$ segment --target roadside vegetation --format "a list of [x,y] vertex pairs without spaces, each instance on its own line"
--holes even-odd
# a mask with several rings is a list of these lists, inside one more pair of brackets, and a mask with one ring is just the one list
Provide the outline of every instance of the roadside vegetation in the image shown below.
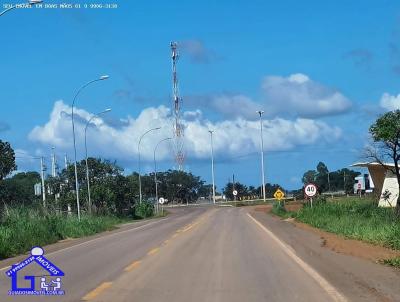
[[54,215],[46,212],[40,207],[27,207],[21,206],[17,207],[9,208],[7,213],[3,212],[1,219],[0,230],[0,259],[8,258],[26,252],[34,246],[42,246],[56,242],[68,238],[74,238],[91,235],[99,232],[114,229],[115,225],[127,221],[113,216],[91,216],[83,215],[80,222],[75,215],[70,217],[61,215]]
[[339,201],[318,203],[311,208],[307,205],[297,212],[295,216],[298,220],[324,230],[338,234],[343,235],[348,238],[362,240],[371,243],[395,249],[400,249],[400,221],[393,210],[394,209],[377,207],[375,202],[368,199],[363,201],[356,197],[352,198],[345,198]]
[[[396,250],[400,250],[400,220],[395,209],[377,207],[376,203],[372,198],[362,199],[358,197],[345,197],[327,201],[324,197],[319,197],[314,203],[312,208],[308,202],[300,210],[293,212],[287,211],[283,205],[279,206],[277,202],[272,209],[272,213],[283,218],[293,217],[298,221],[308,224],[314,227],[352,239],[361,240],[369,243],[386,247]],[[400,267],[400,258],[383,260],[383,263],[394,266]]]

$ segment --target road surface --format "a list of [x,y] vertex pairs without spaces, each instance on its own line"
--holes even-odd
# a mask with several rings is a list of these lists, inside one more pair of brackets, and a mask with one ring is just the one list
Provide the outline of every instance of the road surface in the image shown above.
[[[265,223],[257,217],[266,213],[256,213],[244,208],[188,207],[173,210],[172,214],[162,220],[150,220],[138,225],[134,224],[121,230],[47,254],[49,259],[65,271],[63,288],[67,291],[64,297],[7,297],[10,283],[3,270],[0,279],[0,301],[110,301],[115,302],[130,301],[147,302],[172,301],[176,302],[217,301],[308,301],[372,301],[392,301],[388,297],[358,293],[352,284],[342,284],[338,280],[319,270],[283,240]],[[347,272],[342,270],[343,279]]]

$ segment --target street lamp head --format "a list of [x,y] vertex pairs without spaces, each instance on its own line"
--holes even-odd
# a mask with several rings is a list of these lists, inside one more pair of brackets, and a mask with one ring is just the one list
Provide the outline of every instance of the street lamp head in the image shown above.
[[29,4],[34,5],[34,4],[38,4],[43,2],[43,0],[29,0],[29,2],[28,0]]
[[156,127],[158,128],[154,128],[154,130],[160,130],[162,128],[160,127]]
[[212,130],[208,130],[208,131],[211,135],[214,131]]
[[265,113],[264,112],[263,110],[258,110],[260,111],[256,111],[260,116]]
[[109,79],[109,75],[103,75],[98,79],[101,80],[105,80]]
[[108,108],[104,110],[104,113],[112,111],[112,109],[110,108]]

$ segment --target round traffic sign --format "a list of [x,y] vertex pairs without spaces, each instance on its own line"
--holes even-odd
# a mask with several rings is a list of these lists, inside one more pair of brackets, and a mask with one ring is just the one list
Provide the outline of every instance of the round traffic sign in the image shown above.
[[159,197],[159,204],[164,204],[165,200],[165,199],[161,197],[160,199]]
[[317,194],[317,188],[315,184],[311,183],[310,183],[306,185],[304,189],[305,194],[309,197],[313,197],[314,196]]
[[237,190],[234,190],[233,193],[234,196],[237,196],[238,192]]

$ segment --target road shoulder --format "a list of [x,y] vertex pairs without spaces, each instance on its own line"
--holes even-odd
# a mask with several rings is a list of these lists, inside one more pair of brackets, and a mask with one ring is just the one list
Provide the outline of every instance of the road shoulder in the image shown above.
[[318,233],[310,231],[305,228],[299,228],[294,224],[276,217],[267,214],[263,211],[257,211],[255,206],[245,209],[258,221],[285,243],[291,247],[300,258],[312,267],[345,295],[350,301],[400,301],[400,290],[398,286],[398,280],[400,280],[400,272],[395,269],[374,263],[368,260],[349,255],[340,254],[325,247],[324,241]]

